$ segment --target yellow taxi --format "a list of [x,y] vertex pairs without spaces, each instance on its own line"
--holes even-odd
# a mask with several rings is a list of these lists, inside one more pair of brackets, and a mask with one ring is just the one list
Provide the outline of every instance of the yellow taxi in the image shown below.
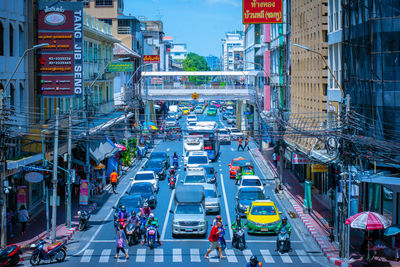
[[185,115],[189,114],[191,109],[189,108],[191,107],[185,107],[181,109],[183,110],[182,111],[183,115]]
[[248,234],[263,233],[269,234],[272,233],[276,233],[277,228],[281,221],[278,210],[275,205],[273,201],[269,200],[257,200],[252,202],[246,212],[247,218],[247,228]]

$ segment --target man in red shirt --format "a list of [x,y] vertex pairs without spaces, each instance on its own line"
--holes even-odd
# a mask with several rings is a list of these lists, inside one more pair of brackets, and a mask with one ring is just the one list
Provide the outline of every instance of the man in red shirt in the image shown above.
[[218,221],[212,228],[209,236],[208,239],[210,242],[210,246],[206,253],[206,254],[204,257],[205,259],[209,259],[209,253],[213,250],[218,248],[220,259],[223,259],[227,257],[222,255],[222,251],[220,243],[218,240],[221,230],[218,229],[222,227],[222,225],[220,221]]

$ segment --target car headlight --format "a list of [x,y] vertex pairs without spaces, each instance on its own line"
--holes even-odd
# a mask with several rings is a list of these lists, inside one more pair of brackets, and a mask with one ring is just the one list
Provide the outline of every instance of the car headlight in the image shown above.
[[244,205],[240,203],[239,204],[239,209],[242,210],[247,210],[247,207]]

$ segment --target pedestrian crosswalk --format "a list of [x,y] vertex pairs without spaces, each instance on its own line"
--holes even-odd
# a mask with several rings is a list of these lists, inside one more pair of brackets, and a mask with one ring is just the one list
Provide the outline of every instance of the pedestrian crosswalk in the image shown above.
[[[171,262],[175,263],[190,262],[196,263],[209,261],[210,262],[217,263],[221,261],[226,261],[230,263],[247,262],[250,260],[251,256],[256,255],[259,259],[265,263],[300,264],[298,263],[309,264],[313,262],[310,257],[304,250],[296,249],[292,252],[283,254],[267,249],[252,249],[254,250],[246,249],[242,251],[234,249],[225,249],[223,254],[226,256],[226,259],[220,260],[218,254],[215,250],[210,253],[210,259],[204,259],[205,250],[201,252],[199,248],[174,248],[170,249],[164,248],[156,248],[152,250],[148,248],[138,248],[132,247],[126,250],[131,257],[128,261],[138,262],[139,263],[152,262],[156,263]],[[94,249],[86,249],[80,257],[80,263],[109,263],[114,252],[110,249],[98,249],[98,251]],[[115,261],[120,262],[128,262],[121,253],[119,258]]]

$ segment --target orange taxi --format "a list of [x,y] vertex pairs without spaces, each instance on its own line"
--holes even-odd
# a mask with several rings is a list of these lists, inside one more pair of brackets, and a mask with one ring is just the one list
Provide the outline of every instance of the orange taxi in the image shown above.
[[236,177],[236,172],[239,170],[241,162],[246,161],[248,161],[248,159],[241,157],[237,157],[239,158],[234,158],[230,164],[228,164],[229,168],[229,175],[231,179],[235,179]]

